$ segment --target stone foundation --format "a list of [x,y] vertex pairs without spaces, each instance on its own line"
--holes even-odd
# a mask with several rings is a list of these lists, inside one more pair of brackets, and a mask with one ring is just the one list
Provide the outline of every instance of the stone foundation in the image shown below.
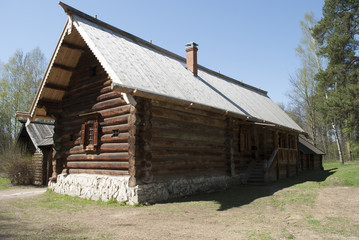
[[80,174],[59,174],[56,182],[49,182],[49,188],[56,193],[65,194],[72,196],[77,196],[88,199],[95,200],[107,201],[111,199],[115,199],[120,202],[126,202],[130,204],[138,203],[137,196],[137,187],[129,187],[128,184],[129,180],[129,176],[110,176],[102,175]]
[[240,179],[236,179],[228,176],[221,176],[188,178],[181,178],[170,180],[163,182],[156,182],[148,184],[140,184],[135,187],[128,187],[129,176],[123,176],[119,177],[102,175],[78,174],[60,174],[57,178],[57,182],[50,182],[48,187],[54,191],[55,193],[66,194],[94,200],[98,200],[107,201],[111,199],[115,199],[120,202],[124,202],[131,204],[142,202],[158,202],[173,198],[191,195],[198,192],[209,192],[229,187],[230,184],[234,182],[239,182]]

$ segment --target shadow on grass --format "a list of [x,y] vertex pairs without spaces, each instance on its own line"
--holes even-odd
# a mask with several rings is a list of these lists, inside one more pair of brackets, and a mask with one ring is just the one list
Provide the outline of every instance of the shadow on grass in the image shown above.
[[300,173],[300,175],[280,180],[276,182],[268,183],[264,185],[260,186],[242,185],[237,185],[233,186],[228,189],[221,191],[210,193],[201,193],[191,196],[184,198],[173,199],[173,200],[167,202],[180,202],[203,201],[215,201],[219,203],[220,207],[217,211],[224,211],[235,207],[239,207],[248,204],[257,199],[264,197],[273,195],[274,193],[278,191],[286,188],[292,186],[310,181],[313,182],[324,182],[328,177],[336,172],[336,168],[320,171],[314,171],[304,172]]

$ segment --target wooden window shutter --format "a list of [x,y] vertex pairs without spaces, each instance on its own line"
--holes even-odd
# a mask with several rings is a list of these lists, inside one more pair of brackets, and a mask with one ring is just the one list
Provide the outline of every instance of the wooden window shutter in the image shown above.
[[93,123],[93,145],[96,147],[98,144],[98,135],[99,135],[98,131],[99,127],[98,120],[95,120]]
[[80,144],[82,148],[85,148],[86,132],[86,123],[83,123],[81,126],[81,133]]

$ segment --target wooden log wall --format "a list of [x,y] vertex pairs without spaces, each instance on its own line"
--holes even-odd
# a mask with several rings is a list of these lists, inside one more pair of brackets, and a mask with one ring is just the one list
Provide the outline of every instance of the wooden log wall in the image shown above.
[[38,185],[42,185],[43,183],[43,153],[41,152],[35,152],[32,156],[32,163],[34,175],[33,184]]
[[226,132],[227,124],[225,116],[201,110],[188,108],[172,104],[153,100],[151,103],[152,115],[151,121],[152,133],[151,139],[152,163],[152,172],[155,179],[182,176],[224,175],[228,174],[228,155],[226,155]]
[[294,149],[278,148],[277,158],[277,162],[278,166],[277,167],[278,175],[279,179],[288,177],[293,176],[297,173],[297,166],[298,156],[297,151],[298,150]]
[[322,161],[322,156],[320,155],[315,154],[313,157],[313,162],[314,160],[313,166],[314,170],[323,170]]
[[136,172],[135,176],[138,183],[148,183],[152,182],[153,178],[152,167],[152,149],[151,144],[152,134],[151,129],[152,131],[152,107],[151,100],[141,98],[137,98],[136,113],[134,117],[136,118],[136,139],[135,143],[136,148],[135,155],[136,160],[135,165]]
[[[129,142],[134,142],[134,127],[133,117],[135,113],[133,108],[125,102],[120,93],[111,90],[111,80],[88,48],[82,55],[76,68],[72,75],[70,82],[61,104],[61,112],[56,116],[55,131],[55,144],[56,154],[54,158],[55,167],[57,172],[76,173],[102,174],[111,175],[124,175],[135,174],[134,165],[134,148],[130,148]],[[97,143],[93,150],[89,151],[82,145],[84,141],[81,141],[81,128],[87,118],[81,114],[96,113],[98,124],[98,134]]]

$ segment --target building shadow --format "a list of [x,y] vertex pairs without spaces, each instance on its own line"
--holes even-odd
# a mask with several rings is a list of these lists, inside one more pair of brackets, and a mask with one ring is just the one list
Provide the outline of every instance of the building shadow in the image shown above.
[[270,196],[279,191],[286,188],[299,184],[307,182],[318,182],[316,183],[324,182],[328,177],[336,172],[336,168],[320,171],[309,171],[300,173],[300,175],[265,184],[261,186],[241,185],[235,185],[225,190],[209,193],[200,193],[187,197],[180,198],[174,199],[167,201],[167,203],[174,202],[181,202],[204,201],[214,201],[220,204],[220,207],[216,211],[224,211],[229,209],[238,207],[243,206],[249,204],[255,200],[264,197]]

